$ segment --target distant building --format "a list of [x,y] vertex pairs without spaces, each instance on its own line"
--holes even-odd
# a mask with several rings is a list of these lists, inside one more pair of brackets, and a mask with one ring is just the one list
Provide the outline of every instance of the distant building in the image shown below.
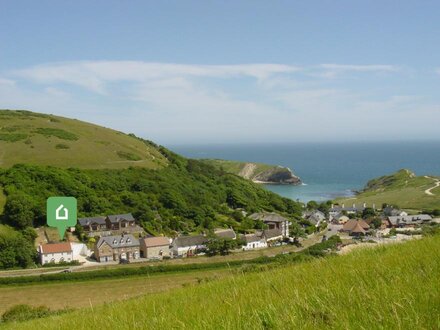
[[244,236],[240,237],[243,239],[246,244],[242,246],[243,251],[250,250],[265,248],[268,247],[266,239],[262,232],[259,233],[242,235]]
[[262,234],[265,238],[267,243],[279,241],[283,240],[283,236],[281,230],[276,228],[274,229],[269,229],[263,230]]
[[318,210],[314,210],[316,211],[309,211],[303,212],[302,217],[316,227],[319,227],[322,222],[326,220],[326,217],[324,213]]
[[350,219],[344,224],[342,229],[341,230],[341,231],[349,233],[349,235],[354,236],[362,235],[366,234],[370,227],[364,220],[360,220]]
[[332,222],[338,224],[344,224],[348,221],[350,220],[349,217],[341,213],[339,213],[335,215],[330,217]]
[[70,242],[63,242],[59,243],[40,244],[38,249],[41,265],[52,263],[56,264],[64,262],[70,262],[74,261],[72,248]]
[[390,216],[387,218],[390,227],[398,228],[405,227],[412,227],[427,223],[429,223],[432,221],[432,217],[430,215],[424,214],[420,214],[418,215],[396,216]]
[[137,225],[135,220],[131,213],[126,214],[110,215],[103,217],[93,217],[79,218],[78,221],[79,225],[83,228],[84,232],[90,237],[99,236],[108,236],[125,233],[126,234],[140,233],[143,232],[143,229]]
[[383,209],[383,212],[386,217],[387,216],[407,216],[408,214],[408,213],[399,209],[397,209],[391,206],[388,206]]
[[96,260],[100,262],[118,261],[122,259],[127,260],[134,260],[139,259],[140,255],[140,245],[139,240],[132,235],[128,234],[121,234],[123,235],[101,237],[95,245],[94,250]]
[[164,257],[170,257],[170,239],[167,237],[145,237],[140,240],[140,247],[141,255],[145,258],[152,259],[156,258],[161,259]]
[[193,236],[180,236],[174,239],[171,245],[171,249],[174,256],[178,256],[187,257],[196,255],[206,250],[206,245],[208,241],[207,237],[203,235],[197,235]]
[[235,240],[236,238],[236,234],[234,230],[232,229],[227,229],[219,228],[214,230],[214,233],[217,237],[222,238]]
[[[350,207],[346,207],[344,203],[341,205],[333,205],[332,203],[329,213],[332,217],[340,213],[353,214],[360,213],[364,211],[367,207],[366,203],[361,204],[363,205],[358,205],[354,202]],[[371,208],[376,209],[376,205],[372,204]]]
[[284,217],[276,213],[273,213],[263,212],[261,213],[255,213],[251,215],[250,214],[250,219],[263,221],[268,227],[268,229],[279,229],[281,232],[283,237],[289,237],[289,231],[290,221]]

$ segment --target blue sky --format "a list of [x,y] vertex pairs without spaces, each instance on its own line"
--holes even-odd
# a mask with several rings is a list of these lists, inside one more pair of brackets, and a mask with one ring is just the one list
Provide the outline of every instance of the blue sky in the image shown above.
[[440,139],[438,124],[440,120],[440,42],[439,1],[433,1],[219,1],[75,1],[0,1],[0,107],[25,109],[77,118],[139,135],[164,144],[191,143],[286,142],[307,141],[356,141]]

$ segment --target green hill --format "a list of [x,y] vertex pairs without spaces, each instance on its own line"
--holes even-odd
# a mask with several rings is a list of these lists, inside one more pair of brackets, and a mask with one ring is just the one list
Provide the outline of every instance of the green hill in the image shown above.
[[351,203],[361,203],[365,202],[369,205],[375,203],[378,208],[384,203],[397,206],[401,208],[412,210],[417,210],[428,209],[426,210],[440,209],[440,189],[439,185],[440,177],[430,176],[417,176],[412,172],[406,169],[403,169],[393,174],[384,176],[369,181],[363,190],[358,193],[354,198],[336,199],[339,204],[344,203],[351,206]]
[[77,120],[26,111],[0,110],[0,167],[6,168],[18,163],[49,165],[60,167],[99,168],[126,168],[130,166],[136,166],[150,168],[159,168],[166,165],[167,161],[154,144],[148,144],[132,136],[110,129]]
[[293,174],[291,170],[285,167],[260,163],[252,163],[227,160],[213,159],[203,159],[202,161],[208,164],[218,167],[227,172],[237,175],[255,182],[260,182],[280,184],[301,184],[301,179]]
[[114,302],[102,306],[86,308],[73,312],[23,323],[9,324],[9,328],[32,329],[95,329],[102,328],[125,329],[285,329],[438,329],[440,324],[440,289],[438,279],[440,275],[440,240],[438,236],[410,242],[354,251],[345,256],[324,258],[300,264],[281,266],[271,270],[258,269],[254,272],[237,273],[235,276],[161,293],[137,297],[124,302]]

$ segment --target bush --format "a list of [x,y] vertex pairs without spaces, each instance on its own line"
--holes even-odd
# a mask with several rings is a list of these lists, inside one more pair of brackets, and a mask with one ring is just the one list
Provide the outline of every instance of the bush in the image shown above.
[[66,131],[62,129],[52,128],[37,128],[34,133],[40,134],[46,137],[52,137],[52,136],[65,140],[75,141],[79,139],[78,136],[73,133]]
[[51,312],[48,308],[44,306],[34,307],[24,304],[20,304],[12,307],[8,310],[2,315],[2,322],[16,322],[29,320],[33,319],[40,318],[47,316],[51,314]]
[[139,156],[129,152],[119,151],[118,150],[117,154],[120,158],[132,161],[137,161],[141,160],[141,156],[140,158]]
[[0,139],[1,141],[14,142],[26,139],[27,137],[27,135],[25,134],[15,133],[17,134],[0,134]]
[[58,144],[54,147],[57,149],[63,150],[70,149],[70,146],[69,146],[65,144]]

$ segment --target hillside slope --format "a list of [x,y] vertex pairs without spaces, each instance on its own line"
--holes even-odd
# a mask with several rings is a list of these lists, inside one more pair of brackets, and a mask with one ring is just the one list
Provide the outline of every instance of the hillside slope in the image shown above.
[[354,198],[338,199],[337,202],[349,205],[356,202],[365,202],[369,205],[376,204],[378,208],[384,203],[395,205],[401,208],[418,210],[427,209],[440,209],[440,188],[437,183],[440,178],[432,176],[416,176],[411,170],[403,169],[393,174],[384,176],[369,181],[363,190],[358,193]]
[[293,174],[289,168],[280,166],[258,163],[251,163],[226,160],[212,159],[204,159],[202,161],[214,166],[218,167],[229,173],[237,175],[254,182],[261,183],[286,184],[291,184],[296,185],[301,184],[301,179]]
[[58,316],[25,323],[11,324],[9,328],[32,329],[86,329],[97,328],[132,329],[138,328],[149,329],[287,329],[435,329],[439,327],[440,304],[440,256],[437,252],[440,248],[440,237],[431,237],[420,240],[369,249],[358,250],[344,256],[320,259],[306,263],[281,267],[272,270],[238,274],[231,278],[215,281],[158,294],[154,294],[98,307],[88,308]]
[[61,167],[96,168],[126,168],[130,166],[136,166],[150,168],[160,168],[167,164],[166,158],[161,154],[156,146],[145,143],[136,138],[117,131],[77,120],[26,111],[0,110],[0,167],[7,168],[17,163],[23,163],[41,165],[48,165]]

